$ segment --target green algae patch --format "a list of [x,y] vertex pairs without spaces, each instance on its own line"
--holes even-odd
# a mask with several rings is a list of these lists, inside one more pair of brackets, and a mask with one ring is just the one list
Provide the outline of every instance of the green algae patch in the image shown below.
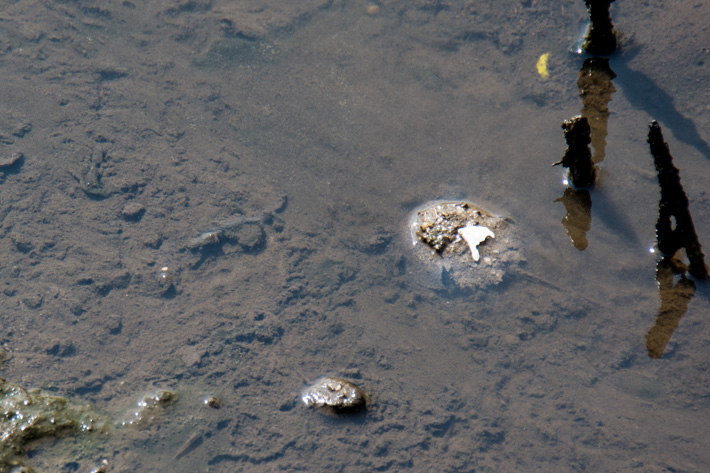
[[[104,431],[106,424],[105,419],[94,411],[90,406],[73,403],[64,398],[43,393],[38,390],[28,390],[23,387],[10,383],[0,377],[0,473],[8,473],[19,466],[24,465],[21,456],[30,442],[41,439],[52,438],[84,432]],[[24,466],[22,471],[33,471],[28,467]]]

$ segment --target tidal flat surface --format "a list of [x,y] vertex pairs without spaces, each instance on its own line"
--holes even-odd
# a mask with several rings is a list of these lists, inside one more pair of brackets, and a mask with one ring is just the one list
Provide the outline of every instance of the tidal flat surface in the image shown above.
[[[710,90],[710,51],[706,42],[710,4],[685,0],[614,3],[611,14],[623,46],[608,62],[615,75],[599,168],[584,250],[576,248],[565,229],[563,169],[550,166],[562,158],[566,146],[560,124],[583,110],[578,81],[584,58],[570,53],[586,15],[583,1],[492,0],[488,1],[393,0],[384,2],[309,0],[13,2],[0,11],[0,159],[23,155],[0,172],[1,288],[0,376],[8,382],[87,405],[109,420],[105,429],[40,440],[4,456],[1,473],[18,461],[43,471],[179,472],[286,471],[332,472],[668,471],[701,472],[710,469],[709,323],[708,282],[671,277],[670,288],[680,287],[686,306],[657,358],[650,357],[646,339],[663,308],[653,249],[660,191],[646,138],[650,120],[659,120],[687,195],[700,242],[710,249]],[[408,219],[413,209],[437,200],[466,200],[514,222],[524,263],[500,283],[480,290],[451,286],[441,272],[425,269],[412,252]],[[302,405],[300,391],[323,375],[349,379],[368,394],[368,409],[353,416],[328,416]],[[146,412],[139,403],[168,391],[172,403]],[[536,64],[546,53],[548,77],[540,76]]]

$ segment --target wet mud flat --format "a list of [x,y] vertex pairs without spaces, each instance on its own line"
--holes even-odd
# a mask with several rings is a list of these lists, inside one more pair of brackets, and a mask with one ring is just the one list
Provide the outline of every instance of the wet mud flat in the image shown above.
[[[585,9],[581,1],[553,6],[535,2],[395,2],[375,4],[313,0],[285,7],[281,2],[51,3],[17,2],[0,12],[0,64],[5,82],[0,95],[0,192],[2,316],[0,375],[17,390],[72,406],[89,406],[102,420],[102,429],[75,429],[19,440],[0,454],[0,472],[22,463],[39,471],[273,471],[487,471],[526,470],[702,471],[710,462],[704,444],[708,407],[705,365],[710,333],[701,316],[708,308],[708,289],[700,283],[662,358],[650,360],[643,342],[660,308],[654,256],[648,254],[658,205],[658,190],[645,139],[647,121],[661,119],[683,179],[701,242],[707,241],[710,219],[703,142],[709,119],[699,82],[709,66],[697,33],[705,8],[682,1],[635,10],[620,3],[615,13],[617,29],[635,33],[632,59],[612,61],[619,89],[610,104],[620,121],[610,121],[600,187],[592,192],[592,221],[584,253],[573,246],[562,224],[560,174],[548,168],[564,149],[558,123],[579,111],[578,60],[567,53]],[[408,217],[419,206],[436,199],[468,200],[512,219],[519,234],[520,271],[503,274],[483,290],[450,283],[440,268],[427,271],[412,250]],[[367,410],[329,416],[302,403],[302,390],[324,376],[348,380],[368,394]],[[537,59],[550,50],[550,77],[543,81],[534,69]],[[634,84],[672,107],[656,110]],[[698,133],[683,134],[683,118],[692,119]],[[655,41],[659,30],[674,42]]]

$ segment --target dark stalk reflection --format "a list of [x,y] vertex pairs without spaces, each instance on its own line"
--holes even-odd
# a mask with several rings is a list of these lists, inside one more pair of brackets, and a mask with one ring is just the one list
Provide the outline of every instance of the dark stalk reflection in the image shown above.
[[576,189],[566,188],[563,195],[554,202],[562,202],[565,207],[567,213],[562,220],[562,223],[575,248],[581,251],[587,248],[588,242],[586,234],[591,228],[591,224],[592,218],[591,213],[592,201],[589,191],[585,189]]
[[581,113],[587,120],[590,128],[591,136],[591,143],[594,149],[593,162],[597,164],[604,161],[608,121],[610,114],[608,106],[613,94],[616,90],[612,82],[616,75],[610,68],[608,58],[591,57],[585,59],[578,75],[578,87],[583,106]]
[[[679,325],[680,321],[687,311],[690,301],[695,294],[696,289],[695,282],[685,277],[685,268],[672,258],[663,258],[658,262],[656,272],[656,279],[658,283],[661,305],[655,323],[649,331],[646,337],[646,343],[649,357],[657,359],[662,356],[675,330]],[[681,276],[678,282],[674,284],[676,274]]]

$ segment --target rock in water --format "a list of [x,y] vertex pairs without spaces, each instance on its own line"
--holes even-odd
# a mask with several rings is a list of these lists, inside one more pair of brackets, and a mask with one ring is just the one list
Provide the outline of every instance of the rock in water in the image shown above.
[[359,411],[365,408],[367,403],[367,396],[364,391],[357,386],[347,380],[335,377],[323,377],[311,386],[304,390],[301,397],[304,403],[308,406],[328,409],[336,413],[350,413]]
[[443,286],[447,290],[467,290],[482,289],[501,282],[504,275],[516,269],[523,260],[518,247],[518,242],[511,219],[495,216],[470,202],[437,201],[428,204],[413,211],[409,219],[408,230],[414,256],[412,262],[413,274],[420,274],[419,278],[428,286],[439,289]]

